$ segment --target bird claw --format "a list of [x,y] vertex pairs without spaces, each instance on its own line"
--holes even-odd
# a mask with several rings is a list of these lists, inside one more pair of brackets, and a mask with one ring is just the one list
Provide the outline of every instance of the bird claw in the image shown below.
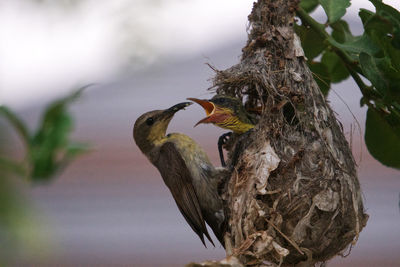
[[223,146],[228,142],[230,137],[232,134],[232,132],[228,132],[220,136],[218,140],[218,148],[221,164],[222,167],[226,167],[226,164],[224,158],[223,150]]
[[224,145],[228,142],[230,137],[232,134],[232,132],[227,132],[229,133],[226,133],[220,136],[218,140],[218,145],[224,146],[222,145]]

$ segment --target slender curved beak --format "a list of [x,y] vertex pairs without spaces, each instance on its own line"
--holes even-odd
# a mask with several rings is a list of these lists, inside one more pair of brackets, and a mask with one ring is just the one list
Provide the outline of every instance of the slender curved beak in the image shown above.
[[184,102],[177,104],[169,108],[164,110],[160,115],[164,120],[169,120],[173,117],[176,112],[185,108],[194,103],[188,102]]
[[188,106],[194,104],[191,102],[181,102],[183,103],[179,103],[165,110],[166,112],[170,112],[174,113],[182,109],[184,109]]

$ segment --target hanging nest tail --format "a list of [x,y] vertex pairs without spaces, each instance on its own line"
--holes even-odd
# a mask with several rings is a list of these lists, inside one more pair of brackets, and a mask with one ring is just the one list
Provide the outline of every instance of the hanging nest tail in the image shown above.
[[354,160],[342,130],[309,71],[300,42],[293,30],[294,17],[298,1],[279,0],[275,1],[259,0],[254,6],[249,18],[250,28],[249,40],[243,50],[243,55],[240,63],[224,71],[216,71],[213,88],[219,94],[225,94],[241,98],[249,110],[261,108],[262,112],[257,126],[249,132],[234,140],[229,155],[232,173],[223,190],[229,227],[227,237],[228,254],[236,257],[245,265],[261,266],[267,262],[277,265],[290,266],[312,266],[319,262],[323,262],[342,252],[357,241],[359,233],[366,224],[368,216],[364,211]]

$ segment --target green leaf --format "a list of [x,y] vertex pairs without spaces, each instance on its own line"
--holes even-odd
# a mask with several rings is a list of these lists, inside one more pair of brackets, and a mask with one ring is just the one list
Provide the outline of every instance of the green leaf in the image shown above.
[[399,118],[389,118],[393,115],[386,115],[382,114],[375,110],[369,108],[367,112],[366,126],[365,139],[366,144],[369,151],[372,156],[383,164],[390,167],[396,168],[400,168],[400,122]]
[[326,14],[327,14],[329,23],[333,23],[337,21],[342,17],[343,17],[346,12],[347,7],[351,6],[350,5],[350,0],[319,0],[319,1],[321,5],[324,9]]
[[79,155],[87,152],[89,148],[90,147],[86,144],[78,143],[70,143],[67,148],[66,153],[66,157],[68,158],[72,158]]
[[346,67],[343,63],[341,59],[337,56],[337,54],[332,52],[326,51],[322,57],[321,61],[326,67],[330,77],[331,77],[331,82],[333,83],[337,83],[349,77],[349,73]]
[[323,63],[319,62],[311,62],[308,64],[310,69],[312,72],[314,79],[317,83],[321,91],[324,95],[325,97],[328,93],[330,88],[331,78],[328,69]]
[[20,176],[23,177],[26,175],[26,171],[25,166],[21,163],[11,159],[1,156],[0,157],[0,171],[5,172],[3,173],[7,172],[15,174]]
[[58,162],[61,156],[60,155],[68,144],[68,136],[72,129],[72,122],[70,116],[64,112],[66,110],[49,110],[46,114],[44,121],[41,128],[32,140],[32,144],[31,159],[33,164],[32,177],[35,179],[44,179],[48,178],[56,173],[58,166]]
[[11,265],[10,264],[11,255],[17,255],[17,251],[21,251],[21,247],[25,245],[26,242],[35,240],[29,240],[26,229],[29,227],[29,219],[33,219],[29,216],[29,210],[26,206],[26,201],[18,186],[15,184],[13,179],[5,174],[0,165],[0,241],[0,265],[5,266]]
[[302,0],[300,3],[300,7],[308,13],[309,13],[316,9],[316,8],[319,4],[318,0]]
[[400,12],[394,8],[381,2],[382,1],[374,0],[370,0],[374,5],[376,9],[376,13],[381,16],[388,20],[392,24],[393,28],[393,36],[392,45],[398,49],[400,49]]
[[342,43],[346,42],[350,42],[354,41],[354,36],[351,34],[350,29],[346,21],[340,20],[330,25],[332,29],[332,36],[337,42]]
[[381,94],[386,102],[386,103],[390,103],[392,98],[395,100],[400,101],[400,72],[393,68],[388,58],[375,58],[365,53],[360,53],[360,64],[364,75]]
[[354,37],[352,41],[341,43],[337,42],[334,40],[331,41],[335,47],[342,49],[348,53],[350,53],[350,54],[354,61],[358,61],[358,55],[363,52],[373,55],[377,54],[380,50],[380,49],[368,36],[364,34],[365,35]]
[[78,98],[83,88],[68,96],[56,101],[48,107],[44,114],[41,125],[31,140],[31,144],[30,157],[32,165],[32,170],[31,175],[34,180],[48,180],[64,166],[66,157],[70,160],[81,152],[83,152],[83,148],[72,145],[69,140],[69,136],[73,128],[73,121],[71,116],[67,111],[69,104]]
[[368,10],[361,8],[359,12],[359,16],[361,19],[364,26],[366,22],[374,15],[375,15],[375,13],[369,10]]
[[379,68],[378,68],[376,60],[371,56],[365,53],[361,53],[359,57],[360,59],[360,64],[364,75],[381,94],[381,95],[385,95],[387,92],[388,83],[384,77],[384,72],[383,74]]
[[379,44],[380,40],[380,38],[385,37],[390,33],[392,32],[392,26],[389,21],[386,20],[382,17],[377,15],[373,15],[363,24],[366,34],[368,34],[375,43]]
[[309,27],[305,25],[300,26],[296,25],[295,26],[295,30],[296,32],[299,36],[301,40],[302,46],[304,50],[306,56],[308,60],[311,60],[319,55],[323,51],[327,48],[327,44],[324,41],[324,40],[316,31]]
[[[31,198],[27,198],[24,194],[26,190],[20,190],[26,187],[21,188],[22,183],[16,181],[12,175],[8,176],[0,166],[0,241],[0,266],[12,266],[15,262],[20,260],[22,255],[43,255],[43,248],[47,248],[49,244],[47,236],[48,229],[43,229],[37,219],[42,215],[31,205]],[[0,153],[4,152],[0,146]]]
[[398,71],[400,71],[400,49],[397,49],[391,45],[390,40],[386,37],[385,37],[381,39],[381,44],[382,48],[384,51],[385,57],[389,59],[393,68],[397,70]]
[[5,106],[0,106],[0,115],[3,115],[7,120],[14,128],[16,130],[23,140],[25,144],[29,144],[29,132],[26,126],[22,120],[12,111],[7,107]]
[[[377,15],[372,15],[364,24],[365,32],[371,39],[374,43],[378,45],[383,52],[384,56],[388,58],[395,69],[400,70],[400,49],[396,49],[393,45],[391,34],[392,36],[392,25],[386,20],[382,17]],[[383,57],[382,53],[380,56]]]
[[90,148],[89,147],[87,144],[76,143],[72,143],[68,145],[68,146],[65,150],[65,152],[62,158],[59,162],[59,167],[62,168],[67,165],[74,159],[78,156],[82,154],[87,153]]

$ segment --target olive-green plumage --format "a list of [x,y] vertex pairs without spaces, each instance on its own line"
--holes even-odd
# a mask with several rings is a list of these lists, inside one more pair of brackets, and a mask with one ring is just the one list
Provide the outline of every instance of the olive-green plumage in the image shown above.
[[166,134],[167,127],[174,114],[192,103],[186,102],[175,105],[168,109],[151,111],[144,114],[137,119],[134,126],[133,135],[135,141],[139,148],[159,171],[165,183],[169,189],[179,209],[186,220],[193,230],[200,238],[205,246],[204,235],[213,243],[205,225],[205,221],[210,226],[223,246],[223,229],[224,215],[222,201],[217,192],[218,182],[225,170],[216,169],[210,162],[207,155],[199,145],[189,137],[183,134],[177,133]]

